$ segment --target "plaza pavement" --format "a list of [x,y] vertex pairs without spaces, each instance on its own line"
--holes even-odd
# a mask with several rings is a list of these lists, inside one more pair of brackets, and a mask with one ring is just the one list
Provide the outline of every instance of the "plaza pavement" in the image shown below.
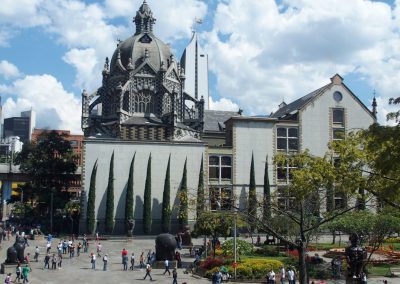
[[[122,271],[121,250],[126,247],[129,256],[133,251],[135,254],[135,266],[139,263],[139,256],[143,250],[145,256],[149,250],[154,251],[155,245],[155,236],[149,236],[147,237],[139,237],[132,240],[127,240],[123,238],[101,241],[102,247],[102,255],[108,253],[109,260],[108,271],[102,271],[103,265],[102,258],[98,257],[96,263],[96,270],[92,270],[89,256],[91,251],[95,253],[96,249],[94,241],[90,241],[88,253],[81,253],[81,256],[69,259],[69,255],[65,254],[63,260],[62,269],[53,270],[43,269],[44,263],[43,259],[45,254],[46,246],[46,241],[42,236],[37,240],[28,242],[30,246],[25,249],[25,254],[29,252],[32,260],[34,254],[35,246],[39,246],[40,250],[39,262],[31,262],[32,271],[30,274],[29,283],[46,283],[50,284],[61,283],[72,283],[89,284],[94,283],[109,284],[141,283],[154,282],[161,283],[172,283],[172,276],[163,275],[164,269],[152,269],[153,282],[147,279],[143,280],[145,273],[145,269],[141,270],[136,266],[134,270]],[[200,279],[189,274],[184,274],[184,269],[178,269],[178,283],[212,283],[206,279]],[[14,243],[14,237],[8,241],[3,241],[1,245],[0,256],[0,261],[3,262],[6,258],[6,249]],[[393,284],[400,283],[400,278],[375,278],[368,281],[369,284],[382,284],[384,279],[388,280],[388,284]],[[191,262],[194,258],[188,258],[188,250],[183,249],[181,252],[183,261]],[[53,239],[52,252],[56,253],[56,249],[59,239]],[[344,284],[344,281],[327,281],[326,283]],[[194,244],[201,244],[202,239],[193,239]],[[0,284],[6,276],[0,275]],[[13,272],[13,281],[15,278],[15,272]],[[316,284],[320,283],[317,280]]]

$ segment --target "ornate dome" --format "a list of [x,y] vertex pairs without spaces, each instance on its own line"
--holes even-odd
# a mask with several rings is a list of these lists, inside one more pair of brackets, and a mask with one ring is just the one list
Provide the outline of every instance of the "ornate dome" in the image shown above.
[[113,55],[111,62],[111,73],[116,70],[118,57],[120,57],[122,65],[125,69],[129,69],[128,66],[131,62],[134,70],[143,62],[146,57],[148,61],[157,72],[161,69],[162,63],[165,66],[169,66],[168,62],[172,62],[172,54],[169,46],[156,37],[153,33],[153,26],[156,20],[153,17],[152,13],[148,4],[144,1],[137,13],[133,21],[136,23],[136,30],[135,35],[119,43],[117,48]]
[[117,67],[118,52],[120,54],[121,62],[123,66],[127,69],[131,59],[132,64],[134,69],[135,69],[143,62],[146,57],[148,57],[148,61],[157,72],[161,69],[162,62],[166,66],[168,66],[172,56],[173,56],[169,46],[164,43],[152,34],[144,33],[139,34],[131,37],[122,42],[119,43],[118,47],[114,53],[111,62],[111,74]]

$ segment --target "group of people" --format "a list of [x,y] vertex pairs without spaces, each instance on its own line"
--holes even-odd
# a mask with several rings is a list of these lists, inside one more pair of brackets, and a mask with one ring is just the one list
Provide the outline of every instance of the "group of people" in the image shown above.
[[286,269],[283,267],[281,267],[280,266],[278,275],[275,274],[274,270],[272,270],[268,273],[267,278],[267,283],[270,284],[275,284],[277,279],[277,277],[281,284],[285,283],[286,279],[287,279],[289,284],[295,284],[296,282],[296,275],[294,269],[291,267],[288,268],[286,272]]

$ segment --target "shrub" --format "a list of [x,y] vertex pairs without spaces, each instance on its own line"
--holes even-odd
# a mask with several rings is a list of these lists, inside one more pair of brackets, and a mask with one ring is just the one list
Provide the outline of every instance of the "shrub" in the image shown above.
[[265,256],[275,257],[283,255],[279,252],[279,251],[277,247],[273,246],[265,245],[260,248],[255,250],[255,254]]
[[218,267],[225,264],[225,261],[220,258],[216,258],[208,257],[208,258],[200,263],[200,267],[205,269],[209,270],[213,268]]
[[[261,279],[266,277],[267,273],[271,270],[278,271],[280,266],[284,266],[282,262],[277,260],[261,259],[248,259],[239,263],[237,267],[237,277],[244,279]],[[231,269],[233,273],[233,268]]]
[[400,237],[390,237],[392,238],[387,238],[383,241],[386,243],[396,243],[400,242]]
[[[248,255],[252,253],[253,251],[253,245],[243,240],[237,240],[236,245],[236,251],[239,259],[241,255]],[[224,242],[221,247],[224,253],[224,255],[228,256],[232,256],[234,253],[234,243],[232,239]]]

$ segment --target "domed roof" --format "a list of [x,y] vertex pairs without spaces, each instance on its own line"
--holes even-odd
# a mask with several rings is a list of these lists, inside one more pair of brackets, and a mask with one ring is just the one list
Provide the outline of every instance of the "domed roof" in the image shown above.
[[130,62],[132,63],[134,69],[138,67],[146,58],[156,71],[160,71],[162,62],[166,67],[171,59],[172,54],[169,46],[157,38],[153,33],[153,26],[156,20],[153,16],[149,6],[145,0],[144,1],[133,20],[136,25],[136,31],[134,35],[124,41],[119,43],[117,48],[113,55],[111,62],[111,74],[117,67],[117,61],[119,56],[124,69],[127,69]]
[[115,51],[112,58],[111,63],[111,73],[118,68],[116,64],[118,57],[118,52],[120,53],[121,63],[126,69],[132,58],[132,64],[134,69],[138,67],[142,63],[147,56],[148,62],[158,71],[160,70],[162,62],[167,66],[167,62],[171,60],[172,53],[169,46],[160,40],[152,34],[140,33],[129,38],[124,41],[119,43],[118,47]]

